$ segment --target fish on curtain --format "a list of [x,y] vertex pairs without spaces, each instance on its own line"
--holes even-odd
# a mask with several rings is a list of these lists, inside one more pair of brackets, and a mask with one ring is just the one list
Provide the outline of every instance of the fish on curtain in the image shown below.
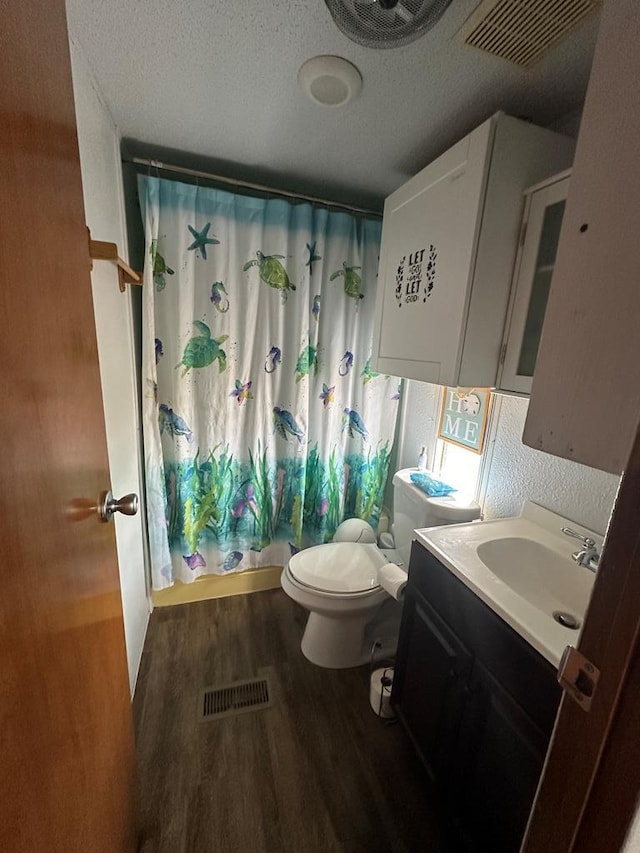
[[147,248],[143,293],[143,385],[149,389],[142,401],[149,532],[154,589],[162,589],[177,580],[188,583],[204,573],[223,574],[266,565],[282,565],[300,548],[330,540],[340,521],[355,516],[377,525],[388,472],[399,396],[397,380],[373,372],[371,358],[380,222],[307,204],[294,204],[278,199],[260,199],[141,175],[139,185]]

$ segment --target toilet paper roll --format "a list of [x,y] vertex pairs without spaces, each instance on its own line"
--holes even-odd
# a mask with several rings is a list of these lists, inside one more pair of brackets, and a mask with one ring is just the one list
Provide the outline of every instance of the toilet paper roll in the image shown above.
[[371,707],[376,714],[386,719],[393,718],[395,714],[390,704],[391,688],[394,672],[393,668],[380,668],[373,671],[370,678],[370,703]]
[[406,571],[395,563],[387,563],[378,569],[378,581],[380,585],[393,598],[398,601],[402,601],[404,598],[407,579],[407,575]]

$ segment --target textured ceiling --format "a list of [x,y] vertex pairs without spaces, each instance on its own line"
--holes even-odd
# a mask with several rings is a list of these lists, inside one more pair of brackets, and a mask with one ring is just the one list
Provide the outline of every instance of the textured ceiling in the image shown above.
[[[454,0],[437,25],[427,35],[403,48],[375,51],[352,43],[338,30],[322,0],[235,0],[225,3],[208,0],[67,0],[70,33],[86,55],[123,137],[154,147],[129,146],[136,153],[171,149],[204,157],[220,171],[354,202],[376,203],[498,108],[547,126],[582,105],[597,31],[597,17],[593,14],[537,64],[527,71],[463,45],[455,33],[477,5],[478,0]],[[325,53],[343,56],[359,67],[365,83],[360,98],[345,107],[336,109],[317,107],[303,95],[295,80],[299,66],[309,57]],[[181,156],[182,164],[203,163]]]

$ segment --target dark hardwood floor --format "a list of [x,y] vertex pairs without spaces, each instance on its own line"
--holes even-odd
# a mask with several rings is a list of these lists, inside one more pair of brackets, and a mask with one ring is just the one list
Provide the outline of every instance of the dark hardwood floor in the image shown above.
[[[445,853],[445,846],[429,785],[399,725],[386,725],[369,709],[367,668],[333,671],[314,666],[303,657],[299,646],[307,614],[280,590],[270,591],[155,610],[151,617],[134,703],[141,802],[143,853],[378,853],[387,852]],[[267,674],[275,699],[273,707],[204,723],[197,718],[202,688]]]

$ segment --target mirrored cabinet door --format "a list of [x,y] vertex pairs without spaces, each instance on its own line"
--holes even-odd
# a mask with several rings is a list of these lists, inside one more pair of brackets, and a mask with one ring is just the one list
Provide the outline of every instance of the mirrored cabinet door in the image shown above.
[[516,264],[510,318],[507,329],[503,363],[499,383],[499,389],[527,394],[530,392],[554,267],[569,184],[569,173],[565,172],[526,193],[523,227],[524,238]]

